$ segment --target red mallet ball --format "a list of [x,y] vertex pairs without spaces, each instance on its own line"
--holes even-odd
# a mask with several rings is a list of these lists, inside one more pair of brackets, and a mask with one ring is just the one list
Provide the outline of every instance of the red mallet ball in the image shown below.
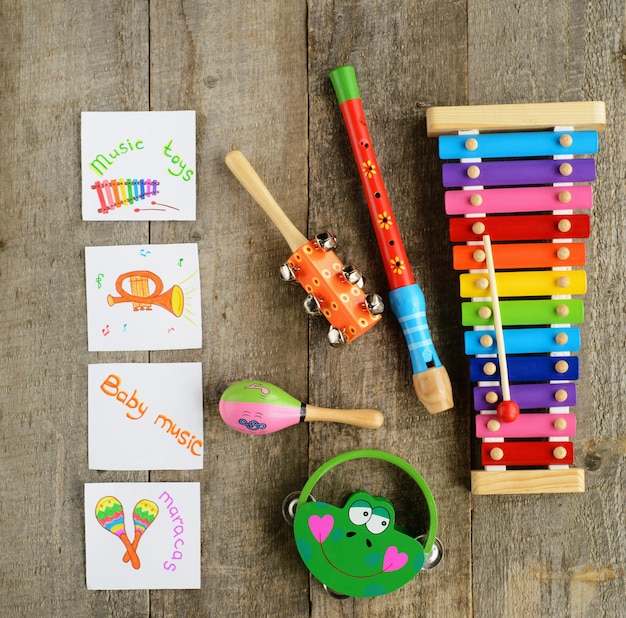
[[517,403],[511,400],[506,400],[499,403],[496,410],[496,415],[501,421],[506,422],[511,422],[515,421],[518,417],[520,413],[520,409]]

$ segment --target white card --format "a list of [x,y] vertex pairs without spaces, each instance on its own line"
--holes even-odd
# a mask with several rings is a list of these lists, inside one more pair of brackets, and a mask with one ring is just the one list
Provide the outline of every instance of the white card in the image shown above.
[[86,584],[89,590],[179,589],[201,588],[201,540],[200,483],[96,483],[85,485]]
[[135,112],[81,112],[82,209],[83,220],[133,220],[137,221],[158,220],[196,220],[196,139],[194,111]]
[[156,350],[201,348],[202,344],[200,283],[198,251],[196,243],[183,244],[86,247],[85,253],[88,330],[88,351]]
[[89,468],[100,470],[170,470],[201,469],[203,465],[203,414],[202,369],[201,363],[122,363],[116,364],[90,364],[88,368],[88,424]]

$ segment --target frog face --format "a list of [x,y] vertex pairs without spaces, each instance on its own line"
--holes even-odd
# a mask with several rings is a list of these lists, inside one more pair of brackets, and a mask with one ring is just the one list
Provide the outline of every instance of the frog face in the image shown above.
[[395,512],[390,502],[382,497],[375,498],[363,491],[358,491],[350,497],[343,508],[320,502],[308,502],[297,508],[294,524],[294,533],[298,550],[304,562],[315,577],[335,592],[354,597],[373,597],[395,590],[406,583],[421,570],[424,563],[424,550],[419,542],[395,528]]

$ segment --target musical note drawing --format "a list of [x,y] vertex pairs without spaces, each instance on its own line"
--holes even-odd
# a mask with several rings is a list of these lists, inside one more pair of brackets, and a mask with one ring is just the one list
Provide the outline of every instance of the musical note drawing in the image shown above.
[[121,332],[126,332],[127,325],[126,322],[123,326],[123,331]]
[[259,431],[263,430],[268,426],[264,423],[260,423],[253,419],[249,421],[241,417],[238,422],[249,430],[252,431]]
[[142,248],[140,251],[140,255],[143,257],[147,257],[151,252]]
[[182,267],[183,259],[184,258],[180,258],[178,262],[178,266],[181,267]]
[[96,281],[98,289],[101,289],[102,285],[102,279],[103,279],[105,275],[103,273],[99,273],[96,279]]
[[172,331],[176,330],[173,328],[175,327],[172,327],[168,329],[168,334]]
[[105,336],[109,335],[110,331],[110,326],[108,323],[102,330],[103,335]]
[[270,390],[262,385],[254,383],[244,388],[251,389],[259,389],[263,395],[268,395],[270,394]]
[[137,547],[147,528],[151,525],[158,514],[158,506],[153,502],[146,499],[139,500],[133,509],[134,534],[133,543],[129,540],[126,530],[123,505],[115,496],[105,496],[98,501],[95,508],[95,516],[98,522],[104,529],[118,537],[126,549],[122,557],[124,563],[130,562],[134,569],[140,569],[141,563],[137,551]]

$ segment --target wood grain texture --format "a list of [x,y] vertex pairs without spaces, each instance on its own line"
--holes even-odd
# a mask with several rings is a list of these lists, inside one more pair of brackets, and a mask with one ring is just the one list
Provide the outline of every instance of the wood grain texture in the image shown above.
[[[621,616],[626,582],[626,525],[623,506],[626,462],[624,320],[626,121],[624,0],[496,0],[442,1],[273,0],[264,3],[148,0],[104,3],[0,0],[0,48],[3,88],[0,98],[0,125],[6,148],[0,180],[0,290],[3,343],[0,370],[0,550],[0,616],[199,616],[478,616]],[[585,469],[586,493],[561,495],[469,496],[470,471],[481,450],[472,439],[468,363],[464,356],[457,274],[453,271],[436,140],[426,136],[426,109],[432,106],[605,100],[608,121],[600,140],[588,252],[586,308],[577,407],[576,466]],[[431,417],[417,401],[411,383],[411,367],[403,335],[389,308],[375,328],[343,350],[328,347],[325,320],[309,321],[301,310],[302,289],[279,283],[278,267],[291,253],[284,238],[226,168],[224,154],[237,147],[246,155],[288,216],[307,238],[328,228],[338,235],[343,260],[357,264],[366,276],[366,288],[387,298],[388,288],[348,139],[327,73],[343,63],[355,66],[370,132],[416,280],[424,290],[432,339],[453,383],[456,410]],[[379,448],[405,458],[423,474],[437,502],[445,560],[394,593],[369,600],[334,600],[308,574],[297,553],[291,528],[283,521],[280,503],[330,457],[354,448]],[[194,109],[197,114],[197,222],[85,223],[80,218],[80,112],[84,110],[150,110]],[[83,486],[87,481],[201,481],[202,493],[202,586],[201,590],[88,592],[85,585]],[[205,462],[203,471],[118,473],[87,470],[87,364],[97,362],[149,362],[203,361]],[[84,251],[85,246],[145,243],[195,242],[199,245],[204,322],[202,350],[123,353],[87,353]],[[255,438],[231,431],[219,418],[217,403],[227,385],[246,378],[267,380],[313,405],[336,408],[377,408],[386,416],[378,431],[318,422]],[[417,534],[427,532],[427,509],[412,480],[386,463],[355,460],[325,475],[312,494],[339,506],[357,488],[390,498],[398,520]]]
[[[80,183],[80,114],[81,110],[148,109],[148,33],[137,26],[147,20],[147,3],[118,3],[112,8],[75,2],[70,12],[65,2],[3,2],[0,41],[6,87],[0,96],[0,103],[6,162],[2,174],[1,272],[3,359],[0,364],[2,445],[0,464],[2,551],[0,614],[7,616],[61,615],[142,615],[148,611],[148,592],[88,593],[85,585],[83,483],[99,480],[147,480],[146,472],[114,474],[87,471],[87,364],[112,359],[111,354],[87,354],[84,246],[100,244],[148,242],[148,226],[93,226],[81,222]],[[117,360],[147,359],[147,354],[117,356]]]

